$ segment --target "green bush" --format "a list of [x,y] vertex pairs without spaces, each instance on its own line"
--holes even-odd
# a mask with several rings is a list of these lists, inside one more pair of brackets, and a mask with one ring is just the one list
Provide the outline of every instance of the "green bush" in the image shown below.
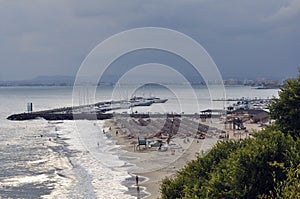
[[187,164],[188,165],[178,172],[175,178],[165,178],[161,187],[162,199],[179,198],[255,198],[268,193],[276,187],[276,182],[274,182],[274,176],[279,182],[287,178],[286,174],[283,168],[276,166],[280,163],[286,167],[292,167],[291,162],[299,164],[299,142],[295,141],[291,136],[286,136],[281,132],[268,129],[255,134],[255,139],[248,139],[242,142],[230,141],[219,142],[205,157],[199,157],[195,160]]
[[299,138],[300,126],[300,75],[297,80],[289,80],[279,93],[279,99],[273,99],[270,108],[270,116],[277,121],[274,125],[254,134],[254,138],[249,138],[241,142],[235,141],[221,141],[210,150],[204,157],[198,156],[196,160],[190,162],[181,170],[177,174],[174,178],[165,178],[162,183],[161,188],[161,195],[163,199],[171,199],[182,198],[186,199],[197,198],[224,198],[228,199],[232,198],[261,198],[265,199],[276,198],[299,198],[300,188],[299,176],[300,174],[300,142]]

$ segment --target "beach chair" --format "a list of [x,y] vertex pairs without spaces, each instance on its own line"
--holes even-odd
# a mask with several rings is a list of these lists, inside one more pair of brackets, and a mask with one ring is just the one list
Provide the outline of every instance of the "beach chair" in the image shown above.
[[140,140],[138,136],[138,142],[136,148],[137,150],[138,148],[140,151],[140,146],[145,146],[145,149],[147,149],[147,139],[141,140]]

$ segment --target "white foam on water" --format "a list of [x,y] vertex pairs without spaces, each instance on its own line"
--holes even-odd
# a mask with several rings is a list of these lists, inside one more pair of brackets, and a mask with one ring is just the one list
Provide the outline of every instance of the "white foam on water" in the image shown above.
[[30,176],[19,176],[11,178],[4,179],[1,183],[0,181],[0,186],[15,186],[13,187],[19,186],[23,184],[35,183],[39,183],[44,182],[49,180],[48,176],[44,174],[40,174],[42,175]]
[[[98,198],[136,198],[125,194],[127,188],[120,183],[129,177],[128,171],[131,167],[119,167],[125,163],[118,159],[117,155],[113,155],[118,152],[118,147],[102,133],[102,125],[97,123],[94,126],[94,121],[77,121],[77,130],[74,121],[54,122],[49,123],[43,120],[25,121],[14,122],[6,120],[6,117],[12,114],[26,111],[26,103],[33,102],[34,106],[34,110],[42,110],[72,105],[72,87],[0,87],[0,120],[1,124],[0,129],[0,147],[4,148],[8,145],[28,144],[22,139],[30,136],[34,139],[45,131],[55,131],[63,137],[71,138],[66,141],[72,149],[81,151],[73,158],[92,176],[92,184]],[[183,97],[182,102],[182,109],[176,109],[177,101],[174,96],[162,89],[151,90],[157,97],[170,99],[160,108],[158,104],[151,107],[136,107],[133,111],[144,112],[148,112],[148,109],[155,111],[176,112],[195,113],[195,108],[186,90],[179,85],[176,89],[176,93]],[[276,90],[258,90],[243,86],[239,87],[226,87],[228,98],[251,97],[265,98],[279,95]],[[31,182],[43,181],[47,178],[43,174],[26,178],[32,176],[18,176],[8,177],[4,183],[18,183],[26,181]],[[200,87],[196,91],[203,109],[210,108],[210,100],[204,88]],[[55,196],[62,196],[58,198],[66,198],[63,192],[67,193],[71,190],[65,184],[72,183],[72,179],[61,178],[58,183],[62,183],[58,188],[59,193]],[[110,96],[110,89],[106,89],[104,93],[97,92],[97,98],[100,102],[104,100],[103,96]],[[42,160],[35,159],[28,163],[33,165],[38,164],[43,164],[46,157],[40,157]],[[37,143],[41,143],[46,140],[39,138]],[[52,158],[49,162],[53,161],[57,164]],[[72,176],[72,171],[68,177]],[[61,167],[65,166],[62,163]],[[78,135],[78,128],[80,130]],[[213,143],[207,143],[208,145]]]
[[126,168],[120,167],[126,163],[120,160],[118,156],[109,151],[115,148],[119,148],[116,144],[106,137],[102,130],[102,124],[96,123],[93,121],[83,121],[66,121],[62,124],[57,125],[60,129],[59,133],[65,137],[70,139],[66,141],[71,147],[68,148],[81,151],[76,160],[92,177],[92,183],[95,192],[98,198],[136,198],[125,193],[129,189],[121,184],[126,178],[130,177]]

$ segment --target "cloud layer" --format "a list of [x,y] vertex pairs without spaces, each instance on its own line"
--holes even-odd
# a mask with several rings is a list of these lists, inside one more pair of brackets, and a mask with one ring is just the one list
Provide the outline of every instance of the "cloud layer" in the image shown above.
[[209,0],[163,1],[140,1],[136,0],[118,1],[114,0],[106,1],[92,0],[88,1],[78,0],[43,0],[39,1],[29,0],[24,1],[20,0],[12,1],[0,0],[0,22],[1,26],[0,33],[0,80],[15,79],[26,79],[41,75],[75,75],[81,63],[85,57],[97,44],[113,34],[132,28],[148,26],[156,26],[174,29],[189,35],[205,47],[217,64],[224,78],[233,77],[287,77],[295,75],[300,64],[300,0],[269,0],[261,1],[257,0],[249,1],[231,0],[227,1]]

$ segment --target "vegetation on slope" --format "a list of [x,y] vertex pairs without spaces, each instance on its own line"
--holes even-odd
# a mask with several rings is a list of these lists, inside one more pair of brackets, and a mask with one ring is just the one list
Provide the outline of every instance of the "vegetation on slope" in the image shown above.
[[300,198],[300,152],[300,140],[299,136],[300,128],[300,74],[297,80],[289,80],[279,93],[280,99],[274,99],[270,107],[271,117],[276,120],[276,124],[254,134],[254,138],[249,138],[243,141],[224,141],[220,142],[209,151],[204,157],[198,156],[196,160],[190,162],[181,170],[177,174],[175,178],[165,178],[161,185],[161,197],[165,199],[186,198],[184,199],[199,198],[293,198]]

